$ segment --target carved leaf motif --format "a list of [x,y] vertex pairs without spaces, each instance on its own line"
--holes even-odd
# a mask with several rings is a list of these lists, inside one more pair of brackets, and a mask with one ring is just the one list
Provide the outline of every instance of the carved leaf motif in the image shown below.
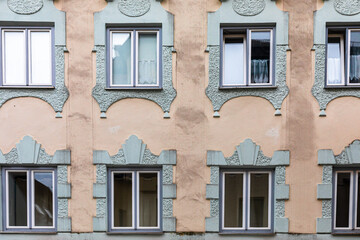
[[39,11],[43,6],[43,0],[8,0],[8,7],[14,12],[20,14],[28,15],[29,14],[33,14]]
[[264,9],[266,4],[264,0],[234,0],[233,3],[233,7],[234,11],[240,15],[247,16],[252,16],[260,14]]
[[354,15],[360,13],[360,0],[336,0],[334,3],[334,7],[338,13],[345,15]]
[[135,135],[131,135],[127,141],[126,139],[126,143],[122,145],[126,161],[127,164],[140,164],[142,161],[146,147],[146,144],[142,143],[144,142],[136,136]]
[[151,6],[150,0],[120,0],[118,6],[120,12],[130,17],[138,17],[143,15],[149,11]]

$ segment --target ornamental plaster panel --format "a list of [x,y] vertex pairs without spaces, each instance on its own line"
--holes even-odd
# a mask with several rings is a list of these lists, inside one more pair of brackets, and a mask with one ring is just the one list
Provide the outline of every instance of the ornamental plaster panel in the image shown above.
[[334,3],[334,7],[338,13],[345,15],[350,15],[348,16],[354,15],[360,13],[360,0],[335,0]]
[[233,0],[233,7],[234,11],[240,15],[247,16],[254,16],[260,14],[265,8],[265,4],[266,6],[265,0]]
[[150,9],[151,5],[150,0],[119,0],[118,7],[120,12],[127,16],[132,17],[138,17],[143,15],[147,13]]
[[39,11],[43,6],[43,0],[8,0],[8,6],[10,10],[14,12],[14,13],[27,15],[28,14],[33,14]]

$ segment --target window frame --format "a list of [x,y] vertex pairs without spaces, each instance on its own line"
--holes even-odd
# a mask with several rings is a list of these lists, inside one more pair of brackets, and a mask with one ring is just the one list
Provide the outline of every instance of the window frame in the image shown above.
[[[6,26],[2,25],[0,28],[0,84],[0,88],[54,88],[55,86],[56,71],[55,66],[55,30],[53,26]],[[5,45],[4,38],[4,31],[20,31],[20,30],[24,31],[25,37],[25,50],[26,70],[25,74],[26,78],[25,80],[25,84],[4,84],[5,76],[5,54],[4,49]],[[41,85],[37,84],[30,84],[31,74],[31,48],[30,46],[31,42],[30,37],[30,32],[45,32],[49,30],[50,36],[50,41],[51,50],[50,48],[51,58],[51,84],[45,84]]]
[[[107,68],[106,73],[106,90],[117,89],[162,89],[162,31],[161,27],[136,27],[132,28],[126,27],[107,27],[106,30],[106,64]],[[113,66],[112,61],[112,32],[127,32],[131,33],[131,82],[129,85],[113,84],[112,73]],[[138,47],[139,33],[157,33],[157,85],[143,84],[139,84],[138,81]]]
[[[220,29],[220,67],[219,71],[220,75],[220,82],[219,87],[220,89],[235,88],[271,88],[275,87],[275,81],[276,83],[275,75],[276,69],[275,71],[276,62],[275,64],[276,46],[276,26],[265,26],[243,27],[233,27],[221,26]],[[245,40],[245,56],[244,67],[245,73],[244,84],[224,84],[224,72],[225,40],[227,34],[224,34],[224,30],[234,30],[245,31],[245,33],[237,34],[229,34],[228,36],[236,37],[237,36],[245,35],[244,42]],[[251,38],[250,36],[251,32],[264,32],[269,30],[270,34],[270,59],[269,66],[269,83],[260,83],[262,84],[255,83],[251,83]]]
[[[163,199],[162,194],[163,190],[162,177],[162,169],[158,168],[108,168],[108,194],[109,198],[108,205],[108,232],[111,233],[162,233],[162,211],[163,213],[162,204]],[[157,173],[157,181],[158,187],[157,191],[158,207],[157,215],[158,213],[157,226],[155,227],[141,227],[139,221],[139,200],[138,193],[140,188],[138,179],[140,173]],[[131,173],[133,178],[132,183],[132,227],[114,227],[114,173]]]
[[[43,167],[39,168],[35,167],[3,167],[2,170],[2,179],[3,183],[2,190],[3,198],[2,196],[3,204],[2,209],[4,214],[3,215],[3,228],[5,232],[47,232],[52,233],[57,231],[58,202],[57,185],[57,169],[50,167]],[[27,176],[27,226],[9,226],[9,204],[8,173],[10,172],[26,172]],[[34,192],[34,174],[34,173],[43,172],[52,173],[53,195],[53,226],[35,226],[35,217],[34,210],[35,206],[34,202],[35,198]]]
[[[269,234],[274,232],[274,193],[275,175],[273,169],[221,169],[220,174],[220,183],[219,181],[220,191],[219,195],[220,197],[220,209],[221,211],[219,219],[220,223],[219,225],[220,227],[219,233],[228,234]],[[225,227],[224,225],[225,203],[225,174],[243,174],[243,214],[243,228]],[[254,227],[250,227],[250,194],[251,174],[257,174],[259,173],[265,173],[269,175],[268,202],[268,222],[269,226],[260,228]]]
[[[333,170],[333,184],[332,189],[333,187],[332,206],[332,233],[335,234],[354,234],[352,233],[359,234],[360,232],[360,227],[356,227],[357,221],[357,202],[360,200],[357,198],[358,186],[358,177],[360,177],[360,169],[342,168],[338,168]],[[349,228],[336,227],[336,215],[337,193],[337,177],[338,173],[351,173],[350,177],[351,181],[350,183],[349,202],[350,200],[349,207]]]

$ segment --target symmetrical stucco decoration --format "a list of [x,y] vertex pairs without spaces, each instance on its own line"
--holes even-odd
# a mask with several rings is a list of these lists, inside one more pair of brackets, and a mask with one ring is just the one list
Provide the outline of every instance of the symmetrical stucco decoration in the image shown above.
[[338,155],[334,155],[333,150],[318,150],[318,164],[323,166],[323,170],[322,183],[317,185],[317,199],[322,200],[322,217],[317,219],[317,223],[316,227],[317,233],[332,233],[332,223],[333,183],[333,167],[358,167],[360,163],[360,140],[355,140],[348,146]]
[[39,11],[43,6],[43,0],[7,0],[8,2],[8,7],[14,12],[20,14],[33,14]]
[[[36,26],[54,27],[54,34],[55,54],[54,58],[55,64],[55,88],[31,88],[27,87],[15,88],[8,88],[4,87],[0,88],[0,107],[10,99],[22,97],[33,97],[41,99],[50,104],[56,113],[56,117],[61,117],[61,113],[64,105],[69,95],[69,93],[65,85],[65,61],[64,52],[66,52],[65,27],[65,13],[59,10],[54,6],[53,1],[25,0],[10,0],[6,1],[0,1],[0,25],[12,27],[15,26],[32,26],[30,22],[36,22]],[[24,13],[27,11],[35,11],[31,15]],[[17,11],[11,11],[17,8]],[[22,13],[18,13],[21,9]],[[37,7],[41,7],[38,10]]]
[[[174,52],[173,43],[173,30],[174,20],[173,15],[165,10],[161,5],[160,1],[156,0],[144,0],[140,1],[130,0],[115,0],[108,3],[107,7],[102,11],[95,14],[95,45],[94,50],[96,53],[96,66],[97,70],[96,79],[96,85],[93,89],[92,94],[95,99],[99,104],[101,113],[100,117],[106,118],[106,112],[112,104],[123,99],[130,98],[135,98],[146,99],[154,102],[160,106],[164,112],[164,118],[169,118],[170,106],[176,96],[176,91],[173,86],[172,79],[172,52]],[[106,49],[106,26],[125,27],[157,27],[161,26],[162,40],[162,66],[159,67],[162,72],[162,89],[107,89],[107,67],[106,62],[107,58]],[[117,10],[122,6],[122,11]],[[150,4],[149,9],[146,8]]]
[[[28,167],[57,167],[57,227],[56,225],[57,232],[71,232],[71,219],[68,215],[68,201],[71,197],[71,186],[68,182],[68,171],[67,167],[71,164],[70,157],[70,150],[57,150],[54,155],[47,154],[40,144],[36,142],[31,136],[25,136],[9,153],[5,154],[0,151],[0,166],[3,167],[9,166]],[[2,208],[0,208],[0,219],[2,219]],[[0,196],[0,205],[3,198]],[[0,224],[0,230],[2,230],[2,224]]]
[[264,155],[259,146],[250,139],[246,139],[245,141],[236,147],[236,150],[232,156],[225,158],[221,151],[207,151],[207,164],[211,169],[210,184],[207,184],[206,194],[206,198],[210,200],[210,217],[206,217],[206,232],[218,232],[219,230],[220,217],[219,206],[220,188],[219,184],[220,180],[220,170],[228,168],[245,168],[275,169],[274,198],[274,231],[280,233],[287,233],[289,224],[288,218],[285,218],[285,201],[289,199],[289,185],[286,184],[285,177],[285,166],[289,166],[289,151],[275,151],[272,157],[268,157]]
[[345,15],[354,15],[360,13],[360,1],[358,0],[335,0],[334,5],[334,7],[338,13]]
[[[319,116],[324,117],[326,116],[326,109],[328,104],[333,100],[339,97],[350,96],[360,98],[360,93],[359,89],[342,87],[338,88],[325,88],[325,83],[326,45],[326,23],[342,23],[346,26],[352,23],[358,23],[359,19],[359,15],[353,15],[359,13],[360,13],[360,1],[356,0],[346,0],[342,1],[334,0],[328,0],[324,2],[324,6],[314,14],[314,45],[313,49],[315,52],[315,79],[312,91],[313,96],[317,99],[320,108],[320,112]],[[354,6],[353,8],[348,6]],[[345,14],[347,11],[349,14]]]
[[159,156],[152,154],[143,142],[143,141],[136,136],[132,135],[122,146],[122,149],[119,149],[118,153],[112,156],[111,157],[107,151],[94,151],[93,156],[93,162],[96,166],[96,182],[93,187],[93,197],[97,200],[96,217],[93,218],[93,230],[96,232],[108,231],[108,214],[107,203],[108,205],[107,190],[108,179],[107,172],[108,168],[135,167],[147,168],[162,167],[162,230],[165,232],[174,232],[176,229],[176,220],[173,216],[173,201],[176,197],[176,184],[173,184],[173,166],[176,165],[176,150],[163,150]]
[[235,12],[241,15],[248,16],[253,16],[257,15],[263,11],[265,7],[265,0],[234,0],[233,3],[233,8]]
[[120,12],[130,17],[138,17],[143,15],[149,11],[151,6],[150,0],[120,0],[118,6]]
[[[212,102],[214,113],[214,117],[220,117],[219,112],[224,103],[234,98],[244,96],[251,96],[260,97],[268,100],[275,108],[275,115],[281,115],[281,106],[283,101],[288,94],[289,90],[286,84],[286,51],[289,50],[288,45],[288,14],[278,9],[275,2],[270,0],[254,1],[227,0],[223,2],[221,6],[216,12],[208,13],[208,45],[207,50],[209,53],[209,83],[206,90],[206,94]],[[275,58],[275,86],[265,87],[249,87],[220,89],[220,36],[221,26],[244,26],[248,27],[255,26],[264,26],[264,24],[275,26],[276,39]],[[245,14],[241,15],[233,10],[233,6],[238,6],[237,9],[242,9],[249,14]],[[252,16],[255,10],[258,11],[261,10],[256,16]]]

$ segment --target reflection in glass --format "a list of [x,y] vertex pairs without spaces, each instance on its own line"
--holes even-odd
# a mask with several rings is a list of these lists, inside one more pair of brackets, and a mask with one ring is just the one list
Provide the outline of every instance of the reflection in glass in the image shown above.
[[139,174],[139,218],[139,227],[158,227],[158,192],[157,194],[158,188],[158,173],[147,173],[143,172]]
[[157,84],[157,33],[139,33],[138,36],[138,83],[146,85],[153,85]]
[[341,84],[342,82],[342,75],[341,54],[341,38],[339,37],[329,37],[328,39],[327,52],[327,83],[330,84]]
[[223,85],[245,85],[244,72],[244,57],[245,51],[244,38],[240,37],[236,38],[225,38],[224,55],[223,72],[224,70],[223,79]]
[[112,35],[112,84],[117,85],[131,85],[131,69],[132,61],[131,52],[131,33],[117,32],[113,32]]
[[232,174],[228,173],[230,174],[225,174],[225,187],[224,192],[225,190],[224,203],[224,227],[233,228],[242,228],[243,226],[243,174]]
[[113,173],[114,178],[113,183],[113,188],[114,193],[113,200],[113,205],[114,227],[132,227],[132,179],[132,173]]
[[349,173],[337,173],[337,178],[336,207],[336,227],[340,228],[342,227],[346,228],[349,227],[349,220],[350,198],[350,188],[351,174]]
[[27,172],[8,172],[8,210],[9,226],[27,226]]
[[51,43],[51,35],[50,31],[30,31],[30,39],[31,73],[31,84],[36,85],[52,85],[52,74]]
[[53,184],[53,174],[50,172],[34,172],[34,188],[35,193],[34,206],[35,222],[35,226],[42,226],[46,227],[53,226],[53,190],[54,192]]
[[351,31],[350,38],[350,65],[349,82],[352,83],[360,83],[360,31]]
[[271,46],[270,41],[271,35],[270,31],[252,31],[251,34],[251,83],[259,84],[270,83],[270,58]]
[[256,228],[260,228],[269,227],[268,217],[269,201],[269,173],[250,173],[250,227]]

